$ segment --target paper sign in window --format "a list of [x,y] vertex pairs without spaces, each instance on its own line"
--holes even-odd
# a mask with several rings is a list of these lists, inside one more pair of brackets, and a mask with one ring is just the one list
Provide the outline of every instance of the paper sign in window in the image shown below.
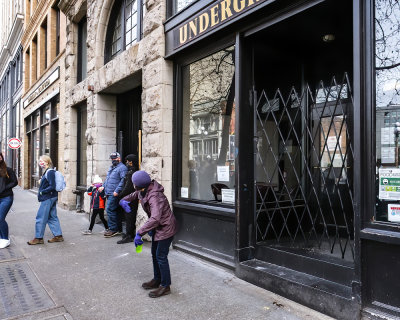
[[222,202],[225,203],[235,203],[235,190],[233,189],[221,189],[222,197]]
[[189,195],[188,188],[186,187],[181,187],[181,197],[184,198],[188,198],[188,193]]
[[229,182],[229,166],[217,166],[217,177],[218,181],[225,181]]

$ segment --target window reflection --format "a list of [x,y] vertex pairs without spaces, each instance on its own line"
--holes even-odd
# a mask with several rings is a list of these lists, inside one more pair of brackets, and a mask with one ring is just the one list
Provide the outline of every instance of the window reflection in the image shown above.
[[183,68],[183,126],[182,149],[182,172],[181,197],[209,201],[221,201],[228,202],[233,200],[225,195],[232,194],[223,189],[234,189],[234,175],[235,171],[234,158],[235,111],[234,94],[234,46],[228,48],[189,65]]
[[190,4],[194,2],[194,0],[176,0],[176,4],[175,2],[176,7],[176,11],[175,13],[179,12],[180,11]]
[[375,3],[375,83],[376,95],[375,99],[376,105],[376,166],[377,164],[376,177],[377,199],[375,219],[379,221],[396,222],[400,222],[400,179],[399,156],[398,148],[399,142],[399,135],[397,129],[400,125],[400,9],[400,1],[376,0]]

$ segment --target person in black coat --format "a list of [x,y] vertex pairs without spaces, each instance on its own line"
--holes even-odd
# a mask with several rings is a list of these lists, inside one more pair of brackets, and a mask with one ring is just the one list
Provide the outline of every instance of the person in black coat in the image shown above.
[[0,153],[0,249],[8,247],[10,244],[9,234],[9,230],[8,225],[5,219],[13,203],[13,193],[12,188],[16,186],[18,182],[17,178],[12,168],[7,167],[2,153]]
[[[124,185],[122,190],[118,195],[120,199],[134,192],[134,187],[132,181],[132,176],[138,169],[138,160],[137,156],[133,154],[130,154],[125,157],[125,163],[128,169],[128,170],[125,176]],[[135,233],[136,225],[136,221],[138,206],[138,201],[132,201],[130,204],[131,212],[124,211],[124,213],[126,224],[126,233],[121,240],[117,241],[117,244],[122,244],[132,242],[135,236],[136,232]]]

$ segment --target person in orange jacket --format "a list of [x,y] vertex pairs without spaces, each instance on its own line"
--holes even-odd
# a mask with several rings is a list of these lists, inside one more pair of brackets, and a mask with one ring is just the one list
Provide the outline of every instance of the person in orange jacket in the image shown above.
[[86,190],[91,197],[90,207],[92,210],[92,214],[89,229],[82,231],[82,234],[87,235],[91,235],[95,222],[97,216],[98,214],[107,232],[108,229],[108,224],[104,216],[105,200],[105,193],[104,188],[101,192],[98,190],[102,185],[102,179],[97,175],[96,175],[91,186]]

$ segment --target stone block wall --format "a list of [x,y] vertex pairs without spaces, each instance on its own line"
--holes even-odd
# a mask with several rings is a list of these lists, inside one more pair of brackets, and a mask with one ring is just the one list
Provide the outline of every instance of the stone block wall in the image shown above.
[[[67,34],[66,57],[66,112],[71,114],[65,120],[66,130],[72,138],[72,132],[77,131],[73,121],[69,122],[74,111],[74,106],[82,102],[86,102],[88,113],[88,130],[87,135],[92,141],[87,150],[88,166],[88,184],[94,175],[99,174],[104,180],[108,167],[110,166],[109,153],[116,150],[116,95],[104,94],[107,89],[128,77],[134,75],[141,75],[142,95],[142,169],[147,171],[165,187],[167,197],[171,199],[172,179],[172,125],[173,113],[172,98],[173,71],[172,64],[164,60],[165,44],[163,22],[165,18],[165,0],[154,0],[146,1],[146,12],[143,22],[143,39],[118,55],[112,60],[104,65],[104,47],[109,15],[113,4],[113,0],[69,0],[62,0],[60,6],[68,18],[66,30]],[[76,84],[77,38],[77,23],[83,15],[87,16],[88,29],[87,44],[87,78],[80,83]],[[70,163],[67,184],[73,187],[76,180],[73,173],[74,159],[73,155],[77,151],[67,147],[64,152],[71,155],[65,157],[66,161]],[[138,219],[139,226],[147,219],[141,209]],[[93,91],[88,91],[88,86],[93,86]],[[74,206],[76,202],[71,202],[69,206]],[[86,8],[85,14],[81,8]]]

